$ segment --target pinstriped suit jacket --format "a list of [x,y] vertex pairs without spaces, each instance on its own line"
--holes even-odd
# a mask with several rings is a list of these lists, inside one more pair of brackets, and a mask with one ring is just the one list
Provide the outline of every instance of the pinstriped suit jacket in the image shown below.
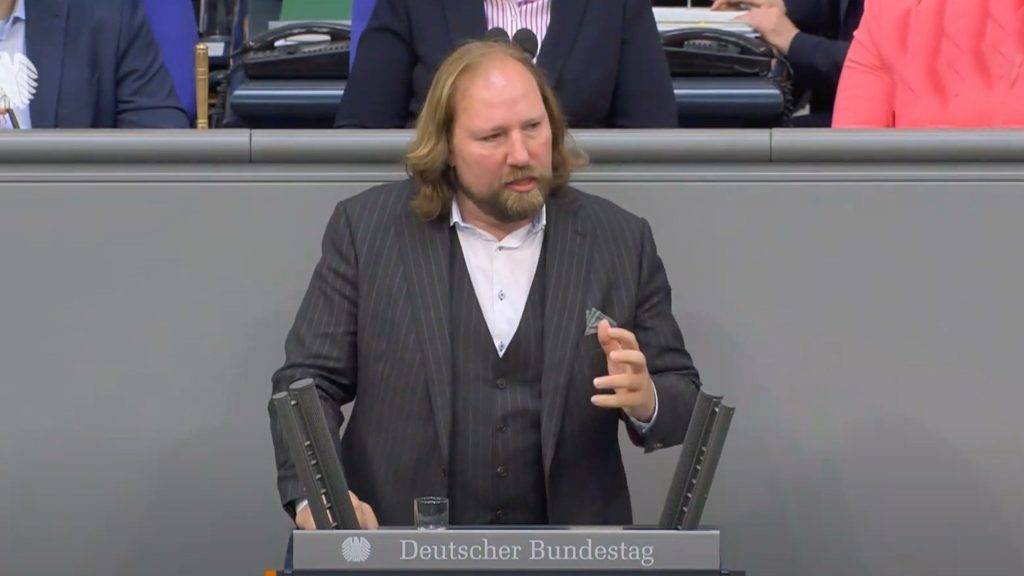
[[[452,364],[459,361],[459,350],[451,350],[449,277],[450,233],[446,218],[424,223],[410,209],[416,185],[408,181],[378,186],[338,204],[325,231],[321,256],[286,343],[287,363],[273,375],[273,391],[285,390],[290,383],[305,376],[316,379],[331,429],[341,428],[340,406],[357,398],[339,449],[351,489],[373,507],[382,525],[412,525],[412,500],[419,495],[449,495],[447,477],[452,416]],[[617,435],[621,412],[597,408],[590,403],[594,378],[607,373],[606,360],[595,335],[584,336],[586,309],[597,308],[637,335],[660,399],[657,420],[642,439],[627,425],[634,442],[650,450],[682,442],[700,381],[671,310],[670,287],[647,222],[602,199],[568,187],[547,199],[544,341],[541,432],[549,521],[556,524],[630,524],[632,515]],[[271,424],[277,459],[279,496],[288,511],[304,494],[273,416]]]

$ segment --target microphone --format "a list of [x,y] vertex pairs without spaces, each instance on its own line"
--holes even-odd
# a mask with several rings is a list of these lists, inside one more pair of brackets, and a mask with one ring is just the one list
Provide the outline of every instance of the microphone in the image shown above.
[[484,39],[488,41],[510,43],[511,40],[507,31],[500,27],[493,27],[484,34]]
[[0,118],[5,114],[10,116],[12,125],[16,129],[20,128],[14,109],[28,106],[35,94],[38,74],[33,64],[24,54],[16,53],[12,55],[5,52],[0,52]]
[[521,28],[515,32],[512,38],[512,42],[517,45],[533,58],[536,58],[539,47],[539,42],[535,33],[531,30],[527,28]]

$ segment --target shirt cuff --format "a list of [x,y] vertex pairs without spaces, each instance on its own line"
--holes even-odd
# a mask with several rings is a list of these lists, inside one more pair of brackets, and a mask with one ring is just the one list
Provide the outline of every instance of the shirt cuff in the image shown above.
[[303,508],[308,507],[308,499],[302,499],[297,502],[295,506],[295,510],[296,516]]
[[651,382],[655,398],[655,408],[650,421],[645,423],[627,415],[635,430],[641,435],[645,435],[646,433],[655,422],[658,414],[658,401],[657,390],[652,378]]

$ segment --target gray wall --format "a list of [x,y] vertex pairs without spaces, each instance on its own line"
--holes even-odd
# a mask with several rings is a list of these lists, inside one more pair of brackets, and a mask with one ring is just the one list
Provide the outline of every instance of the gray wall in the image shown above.
[[[1024,135],[1012,133],[863,133],[768,131],[762,132],[596,132],[577,135],[596,163],[576,178],[577,186],[610,198],[650,220],[674,288],[674,308],[706,385],[738,408],[704,520],[722,527],[726,566],[769,575],[1024,574],[1024,426],[1017,414],[1024,400],[1018,361],[1024,346],[1024,275],[1019,251],[1024,242]],[[316,132],[40,133],[0,136],[0,557],[2,574],[251,574],[279,565],[289,524],[277,506],[266,412],[270,374],[283,359],[283,342],[319,251],[320,236],[334,202],[383,180],[402,177],[397,160],[408,134]],[[677,452],[648,455],[626,452],[637,522],[655,522]]]

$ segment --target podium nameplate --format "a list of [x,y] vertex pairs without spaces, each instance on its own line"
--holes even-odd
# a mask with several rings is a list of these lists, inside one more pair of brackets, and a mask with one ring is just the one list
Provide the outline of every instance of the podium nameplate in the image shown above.
[[494,570],[541,571],[581,570],[599,572],[645,571],[672,571],[717,572],[720,568],[720,536],[717,530],[678,531],[670,530],[583,528],[557,529],[471,529],[432,530],[386,529],[375,531],[294,531],[294,569],[300,570],[374,571],[437,570],[489,571]]

